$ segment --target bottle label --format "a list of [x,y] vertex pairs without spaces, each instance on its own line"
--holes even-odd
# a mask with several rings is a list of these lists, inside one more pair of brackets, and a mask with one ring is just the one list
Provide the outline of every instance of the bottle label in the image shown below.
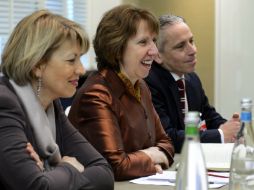
[[188,135],[197,135],[198,133],[198,127],[194,124],[190,123],[186,125],[186,127],[185,131],[186,129],[185,134]]
[[252,119],[251,112],[241,112],[241,121],[251,121]]

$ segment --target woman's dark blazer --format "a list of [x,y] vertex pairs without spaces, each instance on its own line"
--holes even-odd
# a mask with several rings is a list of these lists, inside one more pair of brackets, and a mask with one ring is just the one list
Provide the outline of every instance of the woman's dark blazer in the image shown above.
[[0,79],[0,189],[4,190],[75,190],[81,189],[98,190],[113,189],[113,175],[109,165],[106,161],[70,123],[64,113],[59,101],[55,101],[54,104],[56,119],[56,142],[58,145],[62,156],[69,156],[76,157],[79,162],[84,165],[85,169],[83,173],[81,173],[71,165],[65,162],[59,163],[55,168],[50,171],[41,171],[26,150],[27,143],[30,142],[38,154],[40,149],[36,143],[32,128],[27,117],[27,115],[21,102],[15,93],[8,79],[2,76]]

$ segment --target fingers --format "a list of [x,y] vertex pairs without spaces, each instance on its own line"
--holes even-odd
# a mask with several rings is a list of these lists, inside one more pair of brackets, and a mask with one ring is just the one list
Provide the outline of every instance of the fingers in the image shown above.
[[37,166],[39,167],[41,171],[44,171],[45,168],[44,167],[43,160],[42,162],[39,156],[33,148],[33,147],[28,141],[26,149],[29,154],[34,161],[35,161]]
[[151,158],[152,162],[157,163],[158,163],[157,156],[158,158],[158,151],[159,151],[158,147],[149,147],[149,148],[141,150],[140,151],[144,152],[146,154]]
[[234,113],[232,116],[232,117],[231,121],[235,121],[240,122],[240,118],[239,113]]
[[162,164],[163,168],[169,168],[169,163],[168,159],[166,155],[163,151],[160,151],[160,155],[161,163],[159,164]]
[[163,172],[161,165],[157,164],[155,164],[156,173],[162,174]]
[[65,156],[62,158],[62,162],[66,162],[70,164],[77,169],[80,173],[84,171],[84,166],[74,157]]
[[221,131],[222,130],[224,137],[224,142],[226,143],[230,143],[235,142],[236,138],[236,136],[238,132],[240,129],[240,122],[232,119],[233,120],[228,121],[220,126]]
[[45,169],[42,161],[38,161],[40,162],[36,162],[37,166],[39,167],[41,171],[44,171]]
[[33,151],[33,147],[32,146],[28,141],[27,146],[26,148],[29,153],[31,153]]
[[35,161],[39,161],[40,159],[38,155],[35,151],[30,143],[27,143],[27,148],[26,148],[28,152]]
[[168,159],[165,153],[158,148],[160,147],[149,147],[149,148],[142,150],[141,151],[147,154],[151,159],[154,164],[158,164],[162,166],[159,167],[168,168],[169,166],[169,164]]
[[231,143],[234,143],[236,140],[236,136],[235,136],[231,138]]
[[239,119],[240,118],[239,113],[238,114],[237,112],[233,114],[232,118],[235,119]]

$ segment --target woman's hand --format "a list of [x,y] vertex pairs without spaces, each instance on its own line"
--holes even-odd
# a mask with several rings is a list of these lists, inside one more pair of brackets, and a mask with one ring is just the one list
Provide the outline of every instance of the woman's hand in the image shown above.
[[29,143],[27,143],[27,145],[26,149],[30,155],[32,159],[36,162],[37,166],[39,167],[41,171],[44,171],[44,166],[43,162],[40,158],[39,156],[33,148],[33,146]]
[[[29,143],[27,143],[27,145],[26,149],[30,155],[32,159],[36,162],[37,166],[39,167],[41,171],[44,171],[45,170],[43,162],[40,158],[39,156],[33,148],[33,146]],[[83,172],[84,170],[84,166],[74,157],[64,156],[61,161],[64,162],[71,164],[72,166],[76,168],[79,172]]]
[[157,164],[155,164],[156,173],[162,174],[163,173],[163,169],[162,169],[161,165]]
[[[143,152],[147,154],[151,159],[155,165],[156,169],[157,172],[160,173],[162,171],[161,166],[165,167],[163,168],[167,168],[169,167],[169,163],[167,157],[163,151],[162,151],[157,147],[149,147],[149,148],[141,150]],[[157,166],[159,165],[160,167]]]
[[65,156],[62,158],[62,162],[65,162],[70,164],[74,167],[80,172],[83,172],[84,170],[84,166],[74,157]]

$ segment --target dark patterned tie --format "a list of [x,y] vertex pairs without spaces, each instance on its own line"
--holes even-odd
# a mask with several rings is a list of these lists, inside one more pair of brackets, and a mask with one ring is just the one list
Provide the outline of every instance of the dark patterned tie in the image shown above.
[[180,107],[182,112],[182,116],[184,120],[185,114],[185,100],[186,102],[185,93],[185,88],[183,80],[185,79],[179,79],[178,81],[177,79],[177,84],[179,93],[180,101]]

